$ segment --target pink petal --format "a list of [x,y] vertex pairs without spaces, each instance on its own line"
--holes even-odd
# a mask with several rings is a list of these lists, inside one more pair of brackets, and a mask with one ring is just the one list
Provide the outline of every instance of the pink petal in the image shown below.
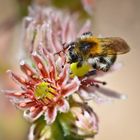
[[97,95],[94,87],[86,87],[84,88],[80,88],[79,93],[80,97],[84,100],[86,101],[91,100],[93,100],[98,103],[100,102],[100,98],[101,98],[98,94]]
[[93,15],[93,11],[95,3],[95,0],[82,0],[82,2],[83,6],[86,11],[87,13],[88,11],[88,14],[92,16]]
[[36,105],[36,101],[29,101],[27,102],[23,101],[25,102],[16,103],[16,106],[22,109],[30,108],[31,107]]
[[66,100],[62,100],[62,102],[59,106],[58,108],[60,112],[68,112],[70,107],[68,101]]
[[[57,52],[59,49],[57,48],[57,46],[55,46],[55,42],[54,41],[53,31],[51,30],[51,27],[50,28],[48,28],[48,31],[46,33],[47,34],[47,39],[48,39],[48,46],[45,48],[50,51],[51,53],[54,53]],[[49,47],[48,46],[49,46]],[[48,47],[48,48],[47,47]]]
[[55,51],[54,53],[61,51],[63,48],[62,41],[61,43],[59,39],[58,41],[58,36],[55,35],[55,32],[52,37],[53,47],[54,45]]
[[34,39],[33,37],[34,41],[33,39],[32,44],[33,48],[31,53],[35,52],[38,48],[39,44],[42,40],[41,36],[42,38],[41,26],[36,26],[35,30],[36,34],[34,34]]
[[87,20],[85,24],[83,26],[79,32],[77,36],[81,36],[83,33],[91,31],[91,21],[89,20]]
[[68,42],[67,41],[67,36],[69,28],[69,20],[70,20],[68,16],[64,21],[62,29],[62,34],[61,32],[62,36],[62,43]]
[[15,82],[24,86],[26,86],[27,83],[25,79],[20,76],[16,75],[15,73],[10,70],[6,71],[10,74],[10,76]]
[[94,100],[97,104],[106,103],[111,101],[112,100],[106,97],[102,96],[101,95],[100,93],[96,91],[95,87],[83,87],[85,88],[80,88],[79,92],[79,96],[84,100],[86,101],[90,100]]
[[79,89],[80,83],[80,82],[76,76],[74,79],[75,80],[73,80],[68,84],[62,88],[62,94],[64,97],[68,96],[73,93],[77,91]]
[[127,98],[126,95],[122,94],[119,93],[110,89],[105,88],[103,87],[99,87],[101,88],[96,88],[96,92],[97,91],[102,94],[111,98],[122,99],[126,99]]
[[111,97],[112,98],[121,99],[126,99],[126,96],[122,94],[120,94],[114,91],[100,86],[99,88],[95,87],[88,87],[80,88],[79,93],[80,97],[84,100],[94,100],[95,102],[99,104],[102,103],[108,103],[112,101]]
[[49,77],[48,76],[48,73],[42,61],[44,60],[41,60],[41,59],[37,54],[35,51],[33,54],[32,52],[32,56],[35,63],[41,75],[45,78]]
[[19,98],[24,97],[25,93],[25,92],[20,91],[22,92],[17,91],[3,90],[0,91],[0,92],[4,93],[6,96],[10,97]]
[[1,92],[5,94],[9,99],[10,97],[10,101],[20,109],[23,109],[28,108],[33,105],[35,104],[34,102],[32,105],[28,105],[31,104],[28,102],[32,102],[33,96],[26,93],[27,92],[20,91],[16,91],[2,90]]
[[53,56],[51,54],[48,58],[49,67],[49,71],[50,79],[54,80],[55,78],[56,80],[56,69],[55,64],[53,58]]
[[39,108],[34,108],[34,110],[30,109],[29,111],[29,109],[23,112],[25,113],[23,114],[25,119],[26,119],[31,122],[35,121],[36,120],[40,117],[42,117],[40,116],[44,114],[43,113],[42,108],[38,107]]
[[34,133],[36,132],[34,132],[36,127],[36,124],[32,124],[29,131],[28,139],[30,140],[34,140],[35,136],[35,134]]
[[43,48],[41,49],[40,47],[40,54],[41,52],[47,61],[49,66],[48,65],[49,69],[48,72],[49,70],[49,77],[52,81],[53,80],[56,78],[56,69],[55,64],[54,55],[49,53],[48,51],[47,53],[47,50]]
[[59,19],[60,21],[59,16],[58,18],[55,14],[55,17],[50,17],[50,15],[47,15],[51,18],[53,19],[50,19],[51,23],[50,24],[48,20],[48,23],[44,24],[48,27],[45,28],[47,29],[46,33],[46,37],[47,43],[46,48],[49,52],[54,53],[58,52],[58,51],[62,50],[63,47],[62,46],[60,43],[60,33],[59,35],[60,31],[60,26]]
[[66,64],[66,58],[65,54],[61,53],[60,52],[60,57],[59,55],[57,56],[56,57],[56,64],[59,74],[62,70],[63,71],[62,65],[63,66],[67,65]]
[[25,62],[23,61],[20,62],[20,67],[23,72],[31,79],[35,81],[38,81],[37,78],[34,78],[37,74],[31,69],[29,65],[25,64]]
[[25,17],[23,20],[23,24],[26,29],[33,20],[33,18],[31,17]]
[[93,96],[96,96],[94,94],[90,94],[89,92],[82,88],[80,88],[79,93],[79,94],[82,99],[86,101],[89,100],[93,99]]
[[55,107],[48,107],[45,114],[45,119],[47,123],[47,124],[51,124],[55,121],[57,114],[57,108]]
[[70,17],[67,17],[62,25],[62,43],[70,43],[70,42],[75,40],[76,38],[76,25],[73,23],[77,22],[75,21],[76,17],[77,16],[73,15],[73,19],[72,21]]
[[65,65],[63,70],[60,74],[59,76],[59,80],[57,81],[59,85],[63,86],[67,83],[69,76],[69,72],[68,65]]

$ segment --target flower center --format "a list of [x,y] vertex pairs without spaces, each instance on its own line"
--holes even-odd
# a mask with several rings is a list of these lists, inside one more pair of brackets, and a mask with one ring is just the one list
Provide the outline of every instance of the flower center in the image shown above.
[[38,99],[48,99],[46,100],[51,101],[53,98],[54,100],[54,98],[57,94],[56,87],[53,85],[47,82],[43,82],[39,83],[37,86],[36,84],[35,93],[35,97]]

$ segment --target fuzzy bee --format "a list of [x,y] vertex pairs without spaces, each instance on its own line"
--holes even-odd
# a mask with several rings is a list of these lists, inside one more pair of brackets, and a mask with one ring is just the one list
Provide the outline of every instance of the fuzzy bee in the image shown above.
[[70,43],[66,45],[65,49],[65,53],[66,53],[68,57],[67,56],[68,61],[70,64],[71,73],[76,76],[81,77],[86,75],[88,76],[93,75],[95,74],[97,70],[103,71],[105,72],[109,70],[116,60],[117,56],[118,55],[127,53],[130,49],[128,45],[122,38],[116,37],[98,38],[94,36],[93,35],[91,32],[88,32],[84,33],[78,38],[73,42]]

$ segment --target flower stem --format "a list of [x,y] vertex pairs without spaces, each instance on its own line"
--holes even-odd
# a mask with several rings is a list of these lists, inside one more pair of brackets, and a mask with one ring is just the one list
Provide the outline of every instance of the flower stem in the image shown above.
[[53,124],[52,123],[51,130],[52,136],[51,140],[65,140],[64,136],[63,135],[63,131],[61,126],[57,118]]

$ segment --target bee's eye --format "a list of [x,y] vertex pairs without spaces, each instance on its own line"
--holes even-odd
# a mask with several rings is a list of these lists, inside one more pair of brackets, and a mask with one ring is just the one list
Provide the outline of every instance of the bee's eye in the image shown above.
[[74,62],[76,62],[78,59],[78,55],[73,52],[70,51],[69,53],[71,61]]

